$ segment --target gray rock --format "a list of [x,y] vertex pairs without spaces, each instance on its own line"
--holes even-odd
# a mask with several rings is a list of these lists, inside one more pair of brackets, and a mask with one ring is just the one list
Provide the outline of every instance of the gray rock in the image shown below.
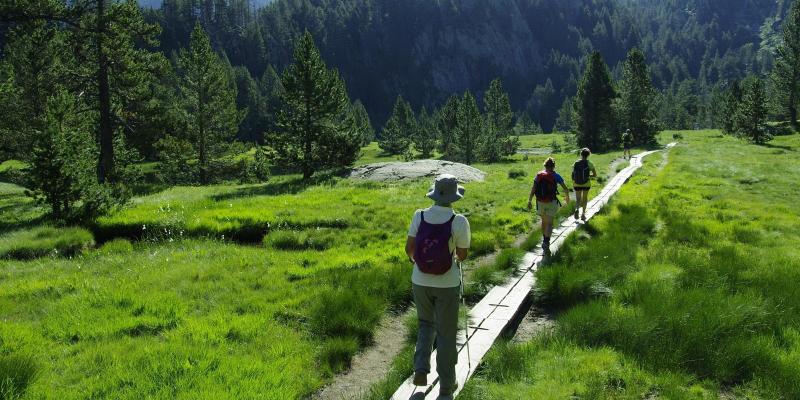
[[461,182],[482,181],[485,179],[486,173],[476,168],[464,164],[447,161],[435,160],[419,160],[408,162],[398,162],[378,163],[361,166],[353,170],[350,175],[350,178],[357,179],[362,179],[374,181],[395,181],[422,178],[428,177],[432,178],[438,175],[447,173],[456,176]]

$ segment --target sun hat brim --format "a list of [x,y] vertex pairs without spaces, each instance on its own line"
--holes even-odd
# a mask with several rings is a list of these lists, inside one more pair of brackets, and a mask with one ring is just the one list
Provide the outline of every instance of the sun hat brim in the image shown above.
[[465,188],[459,184],[456,192],[447,194],[443,194],[435,190],[435,187],[432,186],[426,196],[432,200],[436,202],[445,203],[453,203],[463,198],[465,193]]

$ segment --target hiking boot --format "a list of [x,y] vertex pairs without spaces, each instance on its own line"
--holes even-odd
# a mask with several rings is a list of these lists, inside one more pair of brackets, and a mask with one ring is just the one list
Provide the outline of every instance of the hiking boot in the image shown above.
[[414,386],[427,386],[427,373],[419,372],[415,372],[413,379],[413,382]]
[[576,207],[576,208],[573,215],[576,220],[578,219],[579,215],[579,208]]
[[584,222],[586,222],[587,219],[585,213],[581,216],[581,220]]
[[440,388],[439,395],[436,399],[439,400],[453,400],[455,391],[457,389],[458,385],[456,383],[453,387],[447,388]]

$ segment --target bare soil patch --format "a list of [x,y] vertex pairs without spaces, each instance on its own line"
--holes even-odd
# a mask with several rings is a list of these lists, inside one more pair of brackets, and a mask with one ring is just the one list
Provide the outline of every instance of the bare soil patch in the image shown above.
[[416,312],[413,308],[405,313],[396,315],[391,313],[387,314],[379,324],[374,337],[374,344],[354,357],[350,369],[346,372],[335,377],[332,383],[322,389],[310,398],[317,400],[345,400],[362,398],[372,386],[386,376],[386,372],[390,370],[392,362],[404,347],[407,336],[407,328],[404,322],[408,312]]

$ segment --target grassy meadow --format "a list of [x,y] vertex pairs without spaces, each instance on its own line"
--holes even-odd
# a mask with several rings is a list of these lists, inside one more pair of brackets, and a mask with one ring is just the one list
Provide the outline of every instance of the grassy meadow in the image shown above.
[[[552,263],[539,271],[535,300],[541,307],[556,311],[556,328],[524,344],[502,344],[493,349],[475,379],[470,381],[460,398],[471,399],[645,399],[800,399],[800,252],[796,244],[800,241],[800,192],[795,186],[800,173],[800,135],[782,136],[761,147],[710,131],[682,132],[682,144],[670,151],[667,163],[656,155],[630,181],[603,212],[570,238]],[[666,132],[663,141],[671,140],[672,132]]]
[[[126,207],[100,219],[87,228],[49,226],[43,210],[30,200],[19,186],[0,182],[0,336],[0,394],[6,399],[273,398],[299,398],[311,394],[348,366],[351,356],[369,344],[379,319],[387,312],[403,311],[410,303],[410,269],[402,247],[412,211],[430,205],[424,196],[430,179],[388,183],[357,181],[323,174],[306,184],[295,175],[275,176],[267,184],[174,187],[137,197]],[[517,239],[534,231],[534,220],[525,208],[530,182],[546,155],[531,155],[492,165],[476,165],[488,173],[486,181],[466,184],[467,196],[456,208],[469,217],[473,231],[473,256],[500,252],[498,257],[473,268],[470,291],[475,297],[509,273],[508,267],[519,250],[512,250]],[[523,137],[523,147],[547,148],[562,135]],[[603,180],[611,171],[605,168],[619,153],[594,156]],[[392,161],[378,154],[374,144],[364,149],[364,161]],[[563,172],[568,170],[575,153],[554,154]]]

